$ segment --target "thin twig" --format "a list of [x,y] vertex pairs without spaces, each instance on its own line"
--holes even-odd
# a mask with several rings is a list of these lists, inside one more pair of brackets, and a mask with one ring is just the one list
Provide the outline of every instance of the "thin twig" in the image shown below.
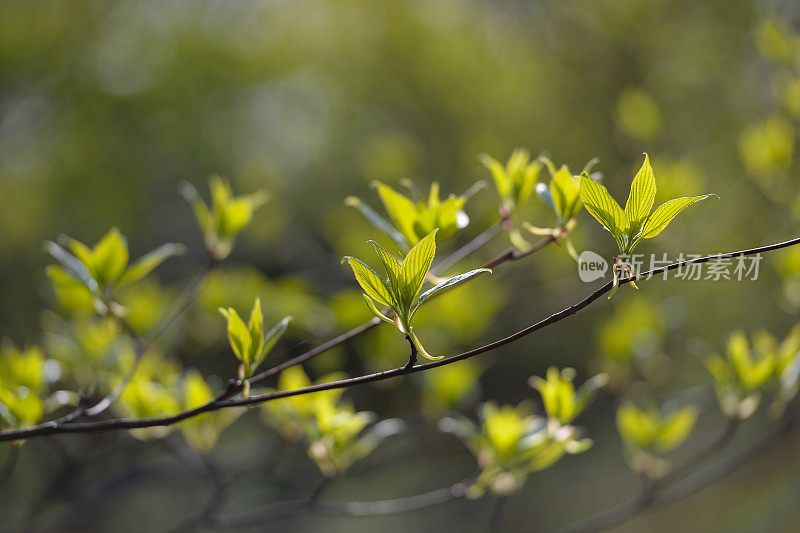
[[11,443],[8,453],[8,457],[5,465],[0,472],[0,484],[4,483],[8,479],[10,478],[14,471],[18,461],[20,445],[16,443]]
[[[328,516],[344,516],[357,517],[380,516],[403,513],[434,506],[464,497],[469,486],[474,482],[474,478],[470,478],[447,487],[411,496],[379,501],[361,502],[349,502],[343,503],[318,501],[313,507],[312,512]],[[238,527],[264,523],[276,519],[301,514],[309,511],[308,500],[292,500],[275,502],[253,509],[218,517],[212,522],[216,525],[227,527]]]
[[430,273],[434,275],[438,275],[467,257],[485,245],[498,235],[502,229],[502,222],[497,222],[488,228],[469,242],[442,260],[431,268]]
[[[206,404],[173,415],[138,419],[115,419],[100,421],[60,424],[49,422],[28,428],[0,431],[0,442],[60,433],[78,433],[163,426],[167,426],[203,413],[229,407],[253,405],[282,398],[335,389],[346,388],[356,385],[380,381],[444,366],[468,359],[512,343],[537,331],[574,315],[611,290],[613,283],[609,281],[578,302],[513,334],[485,345],[441,360],[414,366],[409,368],[403,367],[341,380],[313,385],[291,390],[273,392],[241,398],[220,399],[220,395]],[[618,283],[623,284],[636,279],[651,279],[654,275],[692,264],[699,264],[711,261],[756,254],[800,244],[800,237],[785,242],[734,252],[709,256],[682,261],[648,271],[636,276],[621,278]]]
[[[693,476],[689,475],[692,466],[696,466],[697,462],[692,458],[681,470],[683,475],[671,477],[668,483],[663,483],[647,496],[632,501],[583,519],[558,530],[559,533],[575,533],[597,531],[622,523],[646,511],[660,508],[690,496],[736,471],[742,466],[762,453],[767,448],[790,430],[794,424],[796,418],[787,418],[781,423],[777,424],[775,429],[766,433],[752,444],[740,450],[724,461],[716,468],[706,473],[701,472]],[[696,456],[700,462],[706,459],[714,452],[719,452],[733,436],[737,424],[728,425],[718,440]]]
[[528,256],[543,248],[551,243],[556,242],[556,237],[550,236],[524,250],[519,250],[511,248],[488,262],[484,266],[484,268],[493,268],[496,266],[505,262],[513,262],[519,260]]
[[127,320],[120,318],[120,322],[128,334],[135,342],[135,358],[133,364],[121,381],[113,391],[93,406],[85,409],[85,416],[97,416],[109,408],[121,395],[133,377],[141,359],[153,344],[193,302],[204,282],[215,267],[217,263],[212,261],[208,265],[182,292],[171,309],[166,311],[151,332],[144,338],[140,337]]
[[507,495],[503,495],[497,497],[487,529],[487,533],[491,533],[496,531],[500,531],[499,527],[498,527],[509,498]]

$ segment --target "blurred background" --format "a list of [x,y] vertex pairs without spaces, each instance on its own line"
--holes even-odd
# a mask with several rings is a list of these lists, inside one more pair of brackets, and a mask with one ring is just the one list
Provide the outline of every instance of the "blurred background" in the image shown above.
[[[207,177],[224,175],[238,194],[264,189],[271,197],[238,238],[232,255],[208,278],[195,303],[156,346],[178,369],[198,369],[214,391],[237,370],[216,307],[229,305],[244,313],[260,294],[268,325],[289,314],[296,318],[265,364],[277,364],[371,317],[341,256],[350,254],[375,263],[369,240],[382,237],[344,198],[353,194],[382,213],[372,180],[398,187],[400,178],[411,177],[424,192],[435,179],[445,194],[463,192],[478,180],[492,181],[477,157],[483,151],[504,162],[517,146],[578,171],[593,156],[611,194],[623,201],[645,151],[650,154],[659,188],[657,201],[712,191],[721,197],[689,209],[658,239],[644,243],[641,252],[711,254],[796,238],[800,219],[800,177],[796,135],[800,112],[800,10],[795,2],[727,0],[381,1],[354,0],[74,2],[0,2],[0,335],[22,346],[36,345],[65,368],[65,337],[73,338],[77,357],[104,350],[102,324],[58,298],[46,273],[42,243],[66,234],[91,245],[116,225],[136,258],[164,242],[185,243],[190,252],[167,263],[122,299],[143,332],[205,263],[203,241],[190,207],[177,192],[185,179],[208,197]],[[358,409],[405,420],[407,427],[335,480],[323,498],[341,502],[397,498],[444,487],[475,473],[475,460],[459,440],[437,430],[436,421],[455,409],[474,419],[478,402],[539,400],[526,380],[552,366],[576,368],[579,382],[600,370],[611,374],[611,384],[577,421],[595,441],[594,448],[532,475],[503,511],[501,530],[550,530],[636,497],[639,489],[613,421],[620,399],[697,405],[700,417],[688,441],[668,456],[677,463],[715,438],[724,425],[702,357],[723,352],[730,332],[766,330],[783,340],[797,321],[800,308],[800,251],[789,249],[765,255],[757,281],[651,281],[595,303],[580,314],[495,352],[436,371],[353,389],[344,395]],[[23,446],[13,475],[0,486],[1,528],[12,530],[169,531],[200,510],[216,492],[177,435],[96,434],[33,439]],[[564,247],[551,246],[439,299],[420,313],[418,329],[430,353],[453,354],[504,336],[577,301],[596,286],[582,283]],[[736,473],[676,504],[640,515],[618,530],[794,530],[799,518],[800,435],[792,433]],[[302,443],[287,441],[252,408],[222,432],[207,459],[226,475],[221,513],[307,496],[319,484],[320,473]],[[494,503],[489,496],[392,516],[364,518],[294,516],[273,523],[289,531],[485,531]],[[352,375],[403,365],[409,347],[395,330],[381,327],[306,364],[312,380],[336,370]],[[498,221],[498,194],[490,185],[467,202],[470,225],[437,245],[442,258]],[[610,257],[617,251],[607,233],[583,211],[573,235],[574,246]],[[738,431],[722,457],[755,439],[771,425],[766,406]],[[502,233],[456,268],[473,269],[511,246]],[[520,216],[538,226],[552,225],[552,213],[534,197]],[[56,388],[77,390],[79,380],[62,380]]]

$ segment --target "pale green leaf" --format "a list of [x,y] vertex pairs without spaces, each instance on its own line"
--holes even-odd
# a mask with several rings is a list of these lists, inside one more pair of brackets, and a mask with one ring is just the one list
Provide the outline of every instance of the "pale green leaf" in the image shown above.
[[167,243],[153,250],[136,261],[124,272],[119,281],[119,285],[123,285],[133,283],[143,278],[167,259],[173,256],[181,255],[185,253],[186,249],[185,245],[174,243]]
[[263,315],[260,298],[256,296],[247,325],[251,340],[251,360],[254,362],[259,361],[264,345]]
[[675,448],[684,442],[690,433],[694,426],[697,418],[697,411],[694,407],[688,406],[665,418],[662,422],[655,440],[655,447],[659,452],[664,453],[669,451]]
[[400,271],[400,295],[403,301],[397,303],[402,303],[404,310],[409,310],[412,302],[422,288],[426,276],[434,259],[436,247],[435,238],[438,230],[435,229],[419,241],[409,252],[404,259]]
[[400,301],[401,283],[401,268],[400,263],[395,256],[382,247],[374,241],[367,241],[372,244],[383,265],[386,272],[389,283],[389,285],[395,301]]
[[95,278],[100,284],[113,283],[117,281],[126,269],[129,258],[128,246],[124,238],[117,228],[112,228],[95,246],[92,251],[92,263],[89,267],[93,272]]
[[426,291],[420,295],[414,309],[414,313],[425,301],[438,294],[453,288],[483,273],[491,273],[491,269],[480,268],[461,274],[452,277]]
[[373,270],[359,259],[348,256],[342,259],[350,265],[359,284],[367,295],[383,305],[394,308],[397,306],[391,293],[382,278]]
[[480,162],[489,170],[493,177],[498,193],[501,198],[509,198],[512,194],[512,190],[513,184],[509,178],[505,168],[501,163],[487,154],[484,153],[479,155]]
[[655,200],[656,190],[656,183],[653,171],[649,161],[649,157],[646,153],[643,164],[637,173],[632,183],[628,199],[624,210],[628,220],[629,227],[629,231],[632,237],[639,233],[641,228],[651,211]]
[[219,311],[227,320],[227,330],[229,343],[237,358],[246,365],[251,364],[250,356],[252,343],[250,333],[244,322],[233,308],[224,309],[220,307]]
[[408,249],[409,245],[403,234],[396,229],[368,205],[356,197],[351,196],[344,199],[345,205],[356,208],[364,217],[378,229],[387,235],[402,249]]
[[580,196],[588,212],[610,232],[619,240],[623,232],[628,225],[627,216],[617,202],[613,199],[604,186],[596,182],[585,172],[581,177],[580,192]]
[[646,221],[642,229],[642,238],[648,239],[656,236],[663,231],[676,215],[691,204],[701,201],[711,196],[717,196],[713,194],[707,194],[698,196],[673,199],[657,207]]
[[98,291],[98,284],[84,263],[54,242],[49,241],[45,243],[46,250],[61,266],[65,273],[88,288],[92,292]]
[[576,216],[582,206],[580,199],[580,180],[574,178],[567,167],[562,165],[558,171],[553,176],[550,183],[550,191],[555,209],[562,222],[565,222]]
[[410,246],[417,242],[418,238],[414,230],[414,221],[416,217],[417,208],[412,201],[385,184],[375,181],[374,185],[383,204],[385,209],[397,228],[405,237]]
[[264,358],[272,349],[285,332],[292,317],[290,316],[285,316],[281,321],[268,331],[264,337],[263,350],[254,363],[253,368],[254,369],[262,362]]

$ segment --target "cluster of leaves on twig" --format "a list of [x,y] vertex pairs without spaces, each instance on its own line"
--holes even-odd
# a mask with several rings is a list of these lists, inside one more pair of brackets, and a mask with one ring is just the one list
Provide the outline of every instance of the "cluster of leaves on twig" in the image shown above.
[[[378,275],[374,270],[361,260],[348,256],[342,260],[350,265],[359,284],[365,293],[364,298],[371,311],[382,321],[392,324],[408,338],[420,355],[430,360],[438,360],[442,356],[432,356],[424,348],[413,329],[412,323],[420,306],[435,295],[452,288],[490,270],[485,268],[473,270],[447,279],[421,294],[420,293],[434,259],[436,248],[435,238],[438,230],[434,229],[416,244],[401,261],[375,242],[371,241],[385,271],[385,277]],[[390,309],[394,314],[393,318],[388,317],[376,307],[376,303]]]
[[670,463],[661,456],[676,448],[686,440],[694,427],[698,413],[694,406],[687,406],[669,413],[663,413],[654,404],[642,409],[630,401],[624,403],[618,408],[616,418],[617,428],[626,447],[628,463],[635,472],[654,478],[659,478],[666,474]]
[[573,420],[586,408],[599,389],[606,383],[607,377],[601,374],[589,379],[576,391],[573,382],[576,373],[569,367],[561,371],[551,366],[545,379],[534,377],[529,382],[541,395],[544,406],[544,416],[536,415],[532,403],[524,402],[516,406],[499,406],[492,402],[483,403],[479,409],[479,425],[462,416],[441,419],[439,426],[441,430],[453,434],[462,440],[477,459],[481,472],[466,494],[471,497],[481,497],[487,489],[498,495],[508,495],[519,491],[530,473],[550,467],[566,454],[577,454],[588,450],[592,444],[591,439],[582,437],[582,430],[572,425]]
[[704,362],[713,379],[721,410],[727,416],[739,421],[748,418],[755,412],[765,392],[774,396],[773,413],[780,414],[786,405],[797,393],[800,386],[800,325],[797,325],[782,342],[778,342],[773,335],[763,329],[752,335],[752,343],[742,331],[735,331],[729,338],[725,357],[715,354],[709,355]]
[[[279,401],[262,404],[262,411],[266,420],[290,441],[305,440],[308,447],[308,455],[317,465],[323,475],[330,478],[342,474],[354,463],[372,452],[384,439],[401,431],[405,427],[400,419],[387,419],[377,422],[375,414],[367,411],[356,411],[350,402],[342,398],[342,389],[290,397]],[[278,390],[292,390],[309,386],[313,384],[300,366],[294,366],[282,372],[279,379]],[[317,383],[327,383],[346,377],[341,373],[334,373],[323,377]]]

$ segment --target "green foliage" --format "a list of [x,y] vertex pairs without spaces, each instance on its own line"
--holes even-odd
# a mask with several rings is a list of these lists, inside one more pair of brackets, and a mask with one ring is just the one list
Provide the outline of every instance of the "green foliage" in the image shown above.
[[389,186],[377,181],[372,182],[385,209],[392,222],[387,221],[357,197],[349,197],[345,199],[346,205],[354,207],[378,229],[386,234],[403,250],[407,250],[419,242],[424,237],[438,228],[440,240],[446,238],[468,225],[469,219],[463,208],[470,197],[483,187],[483,182],[478,182],[460,196],[451,194],[444,200],[440,200],[439,183],[433,182],[426,200],[421,199],[416,187],[410,180],[405,180],[403,183],[412,191],[412,198],[405,196]]
[[655,200],[656,184],[653,171],[649,162],[649,158],[646,153],[644,163],[634,178],[624,211],[611,196],[603,185],[596,182],[585,172],[581,176],[580,196],[588,212],[611,233],[618,245],[620,253],[624,255],[630,255],[641,240],[652,238],[661,233],[677,214],[691,204],[709,198],[710,194],[691,197],[674,199],[664,203],[651,212]]
[[[142,358],[120,396],[118,401],[111,405],[119,415],[132,418],[144,418],[164,416],[175,414],[181,410],[181,404],[178,392],[180,376],[180,367],[176,361],[166,358],[150,349]],[[174,430],[173,426],[132,429],[131,434],[137,439],[148,441],[164,437]],[[117,380],[125,379],[121,374]]]
[[[556,227],[562,228],[579,213],[583,206],[580,196],[580,177],[573,175],[568,167],[564,165],[557,169],[548,158],[541,155],[538,159],[544,163],[550,174],[550,183],[539,182],[536,186],[536,192],[540,199],[556,214]],[[591,160],[584,168],[582,172],[588,172],[597,160]],[[600,175],[596,174],[591,177],[596,180],[600,180]]]
[[10,341],[5,340],[0,347],[0,422],[15,427],[23,427],[33,425],[41,419],[45,412],[45,401],[43,397],[48,387],[45,370],[46,358],[40,349],[35,346],[29,347],[24,350],[17,349]]
[[481,162],[491,173],[503,207],[509,215],[526,204],[532,194],[543,165],[539,160],[531,161],[530,154],[527,150],[517,148],[512,153],[505,166],[487,154],[481,154],[479,158]]
[[725,359],[715,353],[705,359],[706,367],[713,378],[721,409],[726,416],[741,420],[748,418],[754,413],[764,392],[773,392],[776,396],[773,408],[777,413],[782,412],[787,402],[797,394],[800,371],[800,325],[798,324],[780,344],[771,334],[762,330],[753,335],[752,344],[743,331],[736,331],[729,337]]
[[665,359],[662,349],[666,330],[665,319],[659,305],[640,297],[622,300],[612,312],[596,329],[600,368],[609,375],[612,387],[619,390],[627,386],[638,373],[648,378],[656,379],[664,373],[660,368]]
[[[385,269],[386,278],[382,278],[370,267],[360,260],[349,256],[344,257],[342,261],[350,265],[359,284],[365,292],[364,297],[371,311],[380,319],[396,326],[399,331],[409,337],[421,355],[430,360],[440,359],[442,357],[433,357],[426,352],[413,330],[412,321],[419,307],[428,299],[439,293],[452,288],[484,272],[492,272],[488,269],[478,269],[452,277],[421,294],[421,290],[435,255],[436,246],[435,241],[437,230],[435,229],[414,246],[401,262],[375,242],[371,241]],[[395,314],[394,321],[376,308],[375,303],[390,308]]]
[[673,450],[687,439],[695,424],[697,417],[696,407],[688,406],[666,415],[661,413],[656,407],[640,408],[631,402],[624,402],[617,410],[616,422],[618,431],[629,452],[629,463],[635,471],[653,477],[661,477],[666,471],[667,463],[658,456]]
[[236,235],[252,222],[253,212],[269,200],[267,193],[262,191],[246,195],[234,196],[230,184],[218,176],[214,175],[209,179],[209,187],[211,195],[211,205],[206,204],[196,189],[190,183],[183,183],[182,193],[193,209],[198,223],[203,234],[206,248],[211,257],[217,261],[221,261],[230,255]]
[[[304,438],[308,445],[308,454],[326,477],[334,477],[344,472],[355,462],[368,455],[386,438],[403,430],[403,422],[397,419],[389,419],[375,423],[375,415],[371,412],[356,412],[351,403],[341,399],[343,388],[302,395],[293,396],[262,404],[261,408],[269,424],[273,426],[287,439],[294,440]],[[311,385],[309,378],[299,366],[289,368],[280,374],[278,390],[293,390]],[[324,377],[316,383],[325,383],[347,377],[337,373]]]
[[[193,448],[204,453],[209,453],[217,444],[221,432],[236,420],[245,410],[240,408],[233,408],[214,411],[193,417],[181,422],[178,426],[186,441]],[[211,388],[199,372],[195,370],[190,370],[183,376],[177,393],[181,410],[186,410],[195,408],[210,402],[215,396]]]
[[59,300],[67,307],[75,310],[84,309],[91,302],[95,309],[104,314],[109,311],[109,303],[116,290],[139,281],[170,257],[185,253],[184,245],[171,243],[165,244],[143,256],[133,263],[129,263],[129,251],[127,241],[117,228],[113,228],[92,248],[70,237],[63,237],[64,247],[52,242],[46,243],[46,250],[60,264],[48,266],[47,273],[53,283]]
[[[580,197],[580,176],[574,176],[568,167],[564,165],[557,169],[550,159],[544,156],[540,156],[537,160],[542,162],[547,168],[550,175],[549,183],[541,182],[536,185],[536,192],[543,203],[549,207],[556,217],[554,228],[543,228],[531,225],[527,222],[522,223],[524,228],[535,235],[551,236],[556,238],[558,242],[565,241],[569,254],[577,261],[577,254],[569,236],[575,224],[575,218],[582,208],[583,203]],[[513,235],[515,230],[512,230],[512,241],[518,249],[528,248],[528,243],[518,235]],[[597,158],[587,163],[582,172],[587,172],[596,164]],[[590,176],[596,180],[600,180],[603,176],[597,172]]]
[[479,410],[479,425],[463,417],[441,419],[439,426],[441,430],[453,434],[462,440],[475,456],[482,470],[476,481],[469,489],[467,495],[474,498],[482,496],[487,489],[496,494],[506,495],[519,491],[530,473],[550,467],[564,455],[581,453],[592,447],[591,439],[581,437],[581,430],[569,424],[588,404],[605,381],[605,376],[599,375],[589,380],[576,391],[573,385],[574,373],[573,369],[565,369],[560,372],[555,368],[549,368],[546,380],[535,377],[530,378],[531,385],[541,393],[547,417],[535,416],[529,403],[524,402],[516,406],[498,406],[492,402],[483,403]]
[[550,367],[547,371],[546,380],[536,376],[530,377],[529,384],[541,394],[547,416],[556,420],[559,424],[564,425],[571,423],[586,407],[592,400],[599,389],[603,387],[608,381],[608,376],[604,374],[597,375],[589,379],[576,391],[573,382],[576,374],[573,368],[565,368],[560,371],[555,367]]
[[291,319],[289,316],[285,317],[271,329],[265,333],[260,298],[256,297],[247,323],[246,325],[233,307],[227,309],[219,308],[219,312],[226,318],[229,344],[235,355],[240,362],[239,379],[244,380],[252,376],[254,372],[260,365],[266,356],[285,332]]
[[591,439],[579,439],[580,432],[570,425],[555,429],[542,417],[534,415],[530,404],[524,402],[516,406],[498,406],[491,401],[481,405],[479,409],[479,425],[464,417],[444,418],[438,424],[442,431],[450,433],[461,439],[478,461],[481,471],[474,484],[469,487],[467,497],[479,498],[488,490],[499,495],[508,495],[519,491],[523,486],[529,474],[552,466],[566,453],[574,454],[583,452],[591,446]]

